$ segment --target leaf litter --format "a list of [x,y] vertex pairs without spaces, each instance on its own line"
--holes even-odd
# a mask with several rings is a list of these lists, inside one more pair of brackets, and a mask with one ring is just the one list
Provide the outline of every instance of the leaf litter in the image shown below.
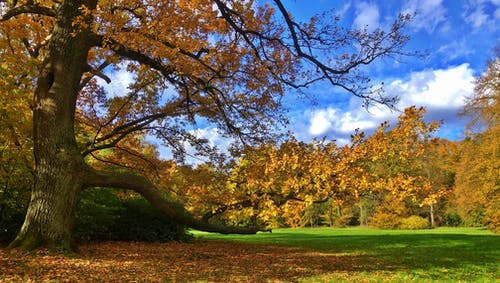
[[356,271],[360,258],[343,254],[329,254],[301,248],[286,247],[207,240],[194,240],[186,243],[104,242],[89,243],[80,246],[78,254],[67,256],[51,253],[46,250],[40,250],[35,253],[26,253],[16,250],[0,249],[0,282],[196,282],[296,282],[303,278],[327,273]]

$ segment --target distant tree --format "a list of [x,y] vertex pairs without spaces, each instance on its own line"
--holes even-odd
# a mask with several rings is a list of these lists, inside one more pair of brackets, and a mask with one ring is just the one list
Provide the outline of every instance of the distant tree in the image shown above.
[[498,51],[495,60],[490,61],[484,74],[476,79],[475,93],[469,98],[463,113],[472,117],[467,138],[462,144],[461,160],[457,168],[455,202],[461,217],[467,221],[479,224],[488,224],[491,230],[500,232],[500,122],[500,56]]
[[[72,223],[79,193],[87,187],[114,187],[134,190],[173,220],[197,229],[227,233],[255,233],[259,228],[223,227],[200,221],[163,198],[153,182],[131,169],[111,170],[88,161],[99,157],[102,151],[136,156],[136,151],[129,150],[125,141],[133,134],[152,134],[164,140],[165,144],[180,152],[183,144],[190,143],[202,150],[204,146],[190,131],[190,125],[202,119],[219,127],[222,132],[250,142],[249,136],[264,138],[274,123],[283,119],[280,110],[280,98],[287,88],[302,88],[319,81],[325,81],[365,100],[390,104],[392,100],[370,86],[369,80],[359,68],[381,58],[402,54],[402,48],[409,38],[401,32],[411,17],[401,14],[387,31],[350,30],[341,26],[338,17],[313,17],[309,23],[298,23],[279,0],[260,6],[256,1],[190,0],[165,1],[55,0],[0,1],[0,62],[6,62],[15,82],[2,91],[2,101],[15,95],[15,89],[21,86],[25,95],[33,94],[34,186],[24,225],[11,247],[32,249],[42,245],[70,249]],[[112,81],[102,72],[109,67],[128,70],[135,79],[127,91],[112,99],[104,93],[97,80]],[[13,62],[19,62],[17,68],[11,68]]]
[[429,206],[429,213],[432,223],[434,218],[434,206],[446,191],[437,180],[438,175],[442,173],[440,168],[435,168],[438,163],[432,163],[430,150],[434,150],[432,145],[437,142],[433,136],[439,127],[439,122],[424,122],[424,116],[426,112],[425,108],[409,107],[398,118],[398,123],[392,128],[387,122],[383,123],[376,132],[361,143],[357,150],[361,153],[360,163],[362,173],[358,185],[354,185],[361,193],[361,200],[365,195],[371,196],[375,193],[379,202],[371,222],[386,228],[397,227],[398,220],[417,212],[416,206]]
[[292,138],[279,146],[270,144],[254,148],[248,148],[238,162],[236,166],[231,172],[229,183],[230,190],[239,202],[233,203],[245,206],[249,215],[254,215],[263,224],[271,224],[278,218],[283,218],[286,224],[293,227],[316,223],[320,220],[318,208],[315,204],[327,202],[344,194],[344,190],[340,186],[340,176],[338,171],[339,150],[334,142],[324,143],[316,141],[309,143],[299,142]]
[[444,208],[445,204],[448,200],[450,195],[454,188],[455,176],[455,169],[458,157],[457,143],[442,139],[436,139],[428,142],[422,160],[421,174],[426,178],[428,183],[427,190],[423,190],[418,193],[417,196],[421,206],[425,206],[429,208],[429,215],[431,228],[436,226],[436,218],[439,208]]

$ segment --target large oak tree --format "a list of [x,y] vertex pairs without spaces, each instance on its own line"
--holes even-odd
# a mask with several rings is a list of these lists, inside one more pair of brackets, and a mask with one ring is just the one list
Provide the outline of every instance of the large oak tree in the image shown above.
[[[168,201],[150,180],[131,169],[111,170],[97,163],[101,161],[116,165],[124,165],[108,156],[118,152],[137,158],[140,152],[131,145],[137,135],[156,135],[175,150],[187,142],[204,147],[189,130],[192,124],[201,119],[214,124],[223,132],[245,141],[263,140],[274,122],[282,120],[280,99],[288,88],[302,89],[318,81],[325,81],[369,102],[392,103],[377,88],[373,88],[361,68],[380,58],[402,54],[402,47],[409,38],[401,33],[410,16],[400,15],[387,31],[352,30],[342,27],[338,18],[327,14],[313,18],[309,23],[298,23],[279,0],[260,6],[257,1],[241,0],[24,0],[1,0],[0,5],[0,62],[17,62],[10,77],[1,79],[11,87],[2,89],[2,98],[23,94],[33,94],[34,185],[26,218],[21,230],[11,246],[32,249],[42,245],[69,249],[75,206],[80,192],[89,187],[110,187],[130,189],[139,193],[169,218],[196,229],[226,233],[254,233],[260,229],[218,226],[194,218]],[[124,68],[135,76],[128,92],[114,97],[105,94],[100,84],[111,79],[103,73]]]

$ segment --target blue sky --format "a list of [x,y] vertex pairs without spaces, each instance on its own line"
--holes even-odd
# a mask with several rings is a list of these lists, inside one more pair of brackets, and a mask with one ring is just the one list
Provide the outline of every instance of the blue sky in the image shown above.
[[[405,50],[427,52],[425,58],[407,57],[378,61],[366,70],[375,82],[384,82],[387,95],[397,95],[401,98],[397,106],[401,110],[411,105],[427,107],[427,120],[444,121],[438,135],[453,140],[462,139],[466,120],[457,116],[464,104],[466,98],[472,94],[474,78],[482,73],[494,47],[500,45],[500,0],[366,0],[283,0],[285,5],[296,19],[307,20],[313,15],[332,10],[341,17],[341,23],[347,27],[357,28],[366,26],[370,29],[389,27],[399,13],[416,13],[416,17],[406,31],[412,37]],[[339,144],[347,143],[350,136],[356,128],[369,133],[385,120],[394,123],[398,113],[376,104],[367,109],[361,107],[362,101],[324,83],[309,88],[305,91],[317,100],[315,104],[305,99],[298,101],[291,92],[285,100],[285,105],[288,109],[289,128],[299,140],[307,141],[324,137],[337,140]],[[195,133],[223,149],[230,142],[221,137],[217,129],[210,125],[201,124]],[[123,89],[133,79],[132,75],[124,71],[110,74],[113,81],[111,85],[105,86],[110,92],[117,89]],[[168,151],[163,149],[162,156],[169,158]]]
[[[341,16],[342,24],[353,28],[366,26],[370,29],[388,27],[399,13],[416,13],[416,17],[406,32],[412,37],[407,46],[408,51],[424,51],[428,55],[423,58],[402,58],[379,61],[367,70],[375,81],[385,83],[387,95],[399,95],[400,101],[397,106],[400,110],[413,105],[427,107],[429,120],[443,121],[439,136],[454,140],[462,138],[466,120],[457,116],[464,104],[465,98],[472,94],[474,77],[480,75],[486,66],[486,62],[492,55],[492,49],[500,43],[500,0],[436,0],[372,1],[354,0],[348,1],[326,0],[316,0],[300,1],[285,1],[295,18],[306,19],[315,14],[332,9]],[[369,133],[385,120],[394,122],[398,114],[382,106],[375,105],[367,109],[361,107],[362,101],[345,95],[324,83],[309,90],[312,95],[317,97],[317,104],[291,103],[289,115],[291,122],[291,130],[302,140],[308,141],[315,137],[326,137],[342,143],[347,142],[351,133],[357,128]]]

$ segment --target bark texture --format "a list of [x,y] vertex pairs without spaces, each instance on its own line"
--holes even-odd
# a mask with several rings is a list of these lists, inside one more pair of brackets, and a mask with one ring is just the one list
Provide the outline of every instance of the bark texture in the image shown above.
[[82,3],[87,1],[65,1],[60,7],[57,20],[49,44],[49,53],[42,67],[35,92],[33,110],[33,125],[35,168],[35,182],[25,221],[16,239],[11,243],[10,247],[19,247],[29,250],[41,245],[66,249],[70,249],[71,237],[71,231],[78,194],[84,187],[85,179],[83,174],[85,165],[76,144],[74,130],[74,116],[80,81],[87,62],[87,55],[90,48],[87,33],[73,25],[74,19],[80,15],[79,7],[83,4],[90,5],[96,3]]

